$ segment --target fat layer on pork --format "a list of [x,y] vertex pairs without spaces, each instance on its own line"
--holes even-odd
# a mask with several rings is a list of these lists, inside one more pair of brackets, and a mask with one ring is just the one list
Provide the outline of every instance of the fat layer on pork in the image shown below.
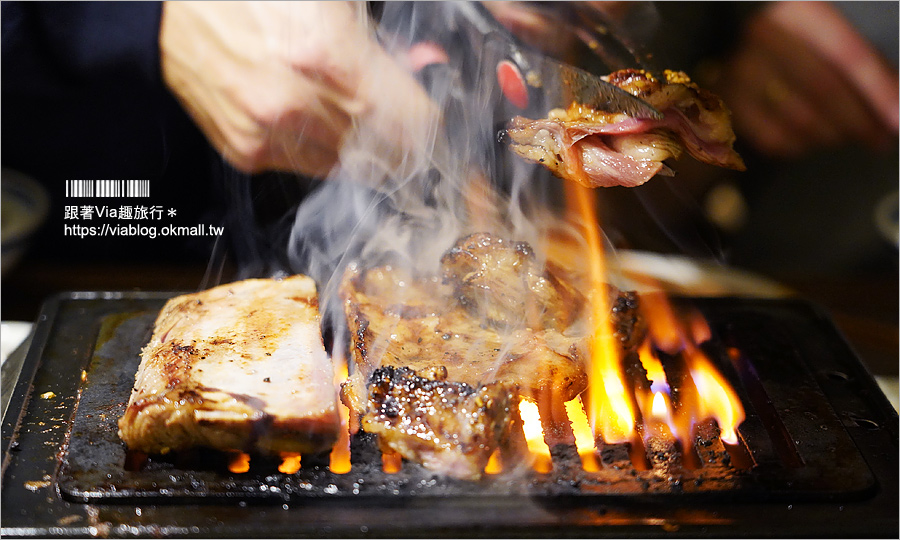
[[332,366],[323,344],[319,326],[318,297],[313,279],[299,275],[281,279],[249,279],[170,299],[158,315],[150,341],[142,350],[141,361],[126,411],[119,421],[119,435],[130,448],[154,455],[196,447],[275,454],[279,452],[316,452],[328,449],[336,439],[339,427]]

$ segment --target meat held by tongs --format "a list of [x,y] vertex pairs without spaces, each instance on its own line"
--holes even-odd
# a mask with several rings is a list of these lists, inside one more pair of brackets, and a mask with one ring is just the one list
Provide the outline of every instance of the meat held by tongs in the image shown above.
[[671,173],[663,160],[680,157],[684,148],[695,158],[706,163],[736,170],[745,170],[744,162],[733,148],[735,136],[731,126],[730,112],[718,97],[694,84],[684,72],[664,71],[665,80],[660,80],[644,70],[626,69],[614,72],[603,79],[648,103],[663,114],[663,118],[638,118],[622,113],[605,111],[574,101],[565,109],[552,109],[546,118],[536,120],[518,116],[510,121],[506,132],[513,152],[531,161],[542,164],[560,178],[575,181],[587,187],[636,186],[644,183],[658,173]]

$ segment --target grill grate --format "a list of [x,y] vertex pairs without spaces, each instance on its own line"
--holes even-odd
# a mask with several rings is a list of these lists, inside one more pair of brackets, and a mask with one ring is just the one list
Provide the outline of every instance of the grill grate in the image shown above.
[[[223,474],[225,455],[196,454],[180,456],[180,462],[149,461],[141,471],[129,463],[113,427],[127,396],[112,393],[131,386],[139,348],[148,338],[152,317],[172,293],[67,293],[45,304],[3,422],[2,536],[221,537],[549,537],[771,537],[898,537],[897,414],[828,319],[803,301],[735,299],[693,299],[713,326],[717,350],[710,353],[740,393],[748,415],[740,433],[750,466],[744,469],[731,458],[738,482],[733,489],[686,492],[641,490],[639,494],[620,491],[621,484],[602,485],[596,493],[568,480],[582,473],[570,446],[552,447],[554,471],[508,494],[500,477],[480,485],[437,479],[408,463],[392,476],[380,471],[374,440],[353,438],[354,461],[360,464],[346,475],[331,475],[326,456],[303,456],[303,467],[294,476],[275,473],[275,463],[254,459],[246,475]],[[637,476],[651,476],[651,456],[642,470],[639,449],[604,447],[601,454],[608,464],[631,466]],[[695,444],[698,466],[687,451],[681,460],[687,476],[726,470],[724,460],[708,463],[716,447]],[[778,375],[779,363],[800,363],[791,376]],[[105,365],[116,374],[104,379],[99,372]],[[727,354],[735,346],[744,356]]]
[[[796,341],[785,330],[785,317],[774,318],[747,312],[736,320],[707,313],[716,337],[703,347],[745,402],[748,415],[740,430],[741,444],[724,445],[713,422],[698,426],[689,449],[671,441],[648,438],[645,443],[598,445],[599,469],[586,471],[575,447],[571,424],[550,405],[541,403],[541,417],[551,456],[551,471],[539,474],[526,462],[515,463],[506,455],[505,471],[474,483],[440,477],[413,463],[404,463],[398,472],[386,473],[375,436],[360,432],[350,438],[351,471],[342,475],[330,472],[328,455],[302,455],[300,470],[290,475],[276,471],[279,462],[256,456],[251,459],[249,472],[229,473],[226,454],[203,450],[170,458],[143,461],[127,454],[117,435],[116,421],[124,411],[142,345],[150,334],[156,310],[111,316],[103,319],[81,394],[58,479],[59,491],[69,500],[81,502],[208,502],[238,499],[274,503],[313,498],[505,496],[597,498],[631,496],[710,496],[749,500],[784,497],[809,501],[838,496],[850,500],[871,494],[876,482],[814,376],[798,353]],[[678,360],[666,363],[677,399]]]

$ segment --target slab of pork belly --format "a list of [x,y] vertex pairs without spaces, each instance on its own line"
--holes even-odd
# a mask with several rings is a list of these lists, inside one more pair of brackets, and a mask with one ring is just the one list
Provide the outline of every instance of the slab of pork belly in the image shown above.
[[145,346],[126,413],[119,422],[119,436],[133,449],[153,454],[198,447],[275,454],[281,452],[316,452],[326,450],[335,442],[339,428],[332,364],[324,348],[320,331],[317,295],[314,280],[300,275],[281,279],[249,279],[170,299],[158,316],[150,342]]

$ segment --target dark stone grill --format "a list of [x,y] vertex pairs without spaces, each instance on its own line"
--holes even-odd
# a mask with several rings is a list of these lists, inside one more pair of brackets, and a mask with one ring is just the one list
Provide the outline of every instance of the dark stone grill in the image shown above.
[[[292,475],[277,472],[278,461],[254,456],[247,474],[230,473],[225,454],[203,451],[144,461],[128,455],[116,434],[116,421],[123,411],[139,360],[137,355],[167,294],[69,294],[47,305],[3,423],[3,535],[24,536],[103,534],[115,535],[286,536],[322,535],[447,536],[669,535],[756,536],[810,535],[897,536],[897,415],[827,318],[805,302],[738,299],[680,299],[702,310],[714,333],[704,349],[742,398],[747,413],[737,447],[724,446],[713,423],[700,426],[688,448],[651,439],[639,446],[599,444],[600,470],[586,473],[572,443],[571,426],[545,413],[553,405],[541,404],[546,439],[551,445],[552,471],[541,474],[524,465],[475,483],[438,477],[414,463],[404,463],[399,473],[385,473],[374,436],[359,432],[350,441],[352,470],[344,475],[330,472],[328,455],[303,455],[301,469]],[[674,389],[679,378],[677,359],[666,363]],[[58,398],[43,398],[49,390]]]

